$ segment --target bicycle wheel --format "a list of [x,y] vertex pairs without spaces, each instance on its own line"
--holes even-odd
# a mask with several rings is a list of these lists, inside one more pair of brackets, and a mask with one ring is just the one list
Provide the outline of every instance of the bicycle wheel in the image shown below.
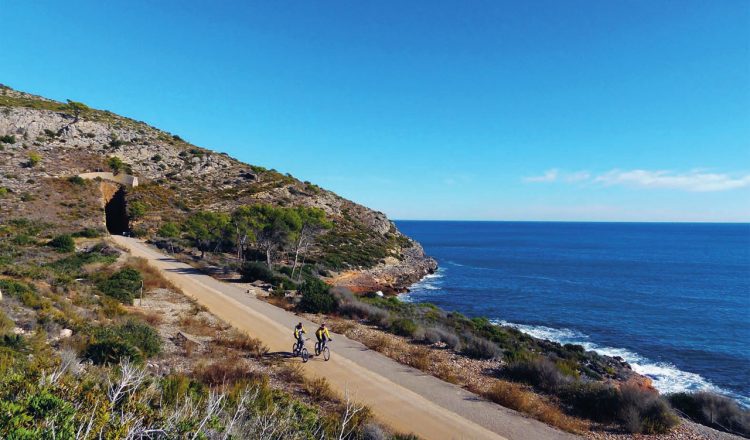
[[330,351],[328,347],[326,345],[323,350],[323,356],[325,361],[328,361],[330,358]]
[[309,357],[309,356],[308,352],[306,348],[303,348],[301,351],[301,356],[303,363],[306,363],[308,361]]
[[320,343],[316,343],[315,346],[315,354],[316,356],[320,355]]
[[297,348],[298,344],[294,342],[292,352],[293,356],[297,356],[298,355],[298,351]]

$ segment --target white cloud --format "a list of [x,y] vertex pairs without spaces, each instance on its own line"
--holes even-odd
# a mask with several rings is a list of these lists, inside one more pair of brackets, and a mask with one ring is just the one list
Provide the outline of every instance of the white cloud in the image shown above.
[[593,181],[607,185],[621,185],[642,188],[651,188],[672,189],[697,192],[725,191],[750,186],[750,175],[734,177],[727,174],[708,173],[696,171],[681,174],[667,171],[632,170],[628,171],[613,170],[596,177]]
[[613,186],[618,185],[639,188],[654,189],[670,189],[694,192],[703,192],[724,191],[746,187],[750,187],[750,174],[740,175],[732,175],[724,173],[713,173],[697,170],[684,173],[679,173],[663,170],[623,170],[615,169],[593,177],[589,172],[583,171],[568,173],[561,173],[557,169],[553,169],[540,176],[525,177],[523,182],[532,182],[536,183],[561,181],[570,183],[579,182],[597,183],[607,186]]
[[590,172],[584,171],[580,171],[578,172],[570,173],[565,175],[563,179],[567,182],[577,182],[584,181],[588,180],[591,176]]
[[557,180],[559,173],[557,169],[553,169],[546,171],[543,175],[526,177],[523,180],[526,182],[553,182]]

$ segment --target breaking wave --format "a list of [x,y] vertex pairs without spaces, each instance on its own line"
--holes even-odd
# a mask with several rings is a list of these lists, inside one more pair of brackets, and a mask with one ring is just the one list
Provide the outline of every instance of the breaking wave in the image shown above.
[[608,356],[618,356],[630,364],[634,371],[651,379],[654,387],[662,393],[705,390],[711,391],[729,396],[740,402],[743,406],[750,407],[750,397],[737,394],[716,386],[698,374],[682,370],[670,363],[653,361],[625,348],[618,348],[599,345],[591,341],[589,336],[578,331],[566,328],[558,329],[545,326],[520,324],[494,319],[493,323],[515,328],[534,337],[564,344],[568,343],[581,345],[587,350]]

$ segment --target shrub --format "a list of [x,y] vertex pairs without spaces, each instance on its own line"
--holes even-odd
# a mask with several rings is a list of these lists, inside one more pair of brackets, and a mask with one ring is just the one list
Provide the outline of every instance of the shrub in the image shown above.
[[619,413],[618,417],[625,429],[632,433],[639,433],[654,434],[667,432],[678,423],[678,420],[665,400],[659,397],[658,393],[635,386],[625,384],[620,389]]
[[361,302],[355,299],[349,299],[342,302],[339,307],[339,312],[343,315],[353,318],[364,319],[371,323],[380,323],[389,317],[389,313],[386,311],[375,306]]
[[302,311],[312,313],[330,313],[336,310],[337,304],[336,300],[330,292],[329,286],[321,280],[310,278],[301,286],[300,290],[302,297],[298,306]]
[[393,333],[397,335],[409,337],[413,335],[417,329],[417,324],[412,320],[408,318],[398,318],[391,323],[389,330]]
[[13,135],[2,135],[4,136],[0,136],[0,143],[11,144],[15,143],[16,141],[16,137]]
[[314,402],[329,402],[334,401],[338,398],[328,382],[323,376],[319,378],[312,379],[304,382],[303,387],[305,391]]
[[107,364],[118,363],[123,357],[139,363],[145,359],[159,353],[161,349],[161,340],[155,329],[148,325],[134,320],[130,320],[125,323],[114,327],[101,327],[94,330],[93,335],[93,340],[85,350],[84,356],[90,359],[96,364]]
[[123,161],[119,158],[115,156],[108,158],[108,165],[114,174],[118,174],[124,167],[124,165]]
[[75,251],[75,243],[71,235],[63,234],[54,237],[47,245],[55,249],[59,252],[71,252]]
[[240,269],[241,276],[244,281],[253,281],[260,280],[266,282],[272,282],[274,278],[273,272],[264,264],[259,262],[245,262]]
[[141,218],[145,215],[147,211],[147,207],[143,202],[137,201],[132,202],[128,203],[127,209],[129,217],[135,219]]
[[39,153],[35,152],[31,152],[28,156],[27,166],[30,167],[34,167],[40,163],[42,159],[41,155]]
[[137,347],[145,357],[151,357],[157,354],[161,351],[161,340],[156,330],[147,324],[133,320],[129,320],[124,324],[117,327],[117,332],[119,337]]
[[741,408],[733,399],[706,391],[701,391],[693,393],[677,393],[668,395],[667,398],[673,407],[686,415],[691,419],[705,425],[722,430],[740,434],[744,436],[750,436],[750,411]]
[[100,365],[116,364],[125,359],[138,363],[143,361],[142,356],[138,349],[123,341],[115,340],[107,340],[99,342],[95,342],[89,345],[84,352],[84,356],[89,359],[95,364]]
[[73,237],[94,238],[102,237],[103,233],[100,229],[93,228],[86,228],[73,234]]
[[248,381],[258,383],[262,383],[267,381],[267,376],[261,372],[251,370],[248,365],[239,358],[235,357],[231,357],[218,360],[213,363],[208,365],[204,364],[199,365],[192,373],[202,382],[213,386],[234,384],[243,381]]
[[115,273],[107,279],[102,281],[97,284],[98,289],[106,295],[116,299],[125,304],[132,304],[134,298],[141,287],[142,278],[140,274],[137,270],[130,268],[125,268]]
[[498,357],[500,353],[496,344],[486,339],[469,335],[467,335],[461,346],[460,352],[465,355],[477,359],[490,359]]
[[424,341],[430,344],[435,344],[440,342],[445,343],[447,347],[452,349],[459,345],[459,337],[454,333],[440,328],[431,327],[424,330]]
[[80,186],[84,186],[86,182],[86,180],[79,176],[75,175],[76,176],[72,176],[67,179],[70,183]]
[[511,379],[529,384],[541,390],[554,393],[558,391],[565,385],[571,381],[571,378],[561,373],[555,364],[546,357],[540,357],[529,360],[523,360],[510,363],[504,370],[505,375]]
[[8,188],[4,187],[0,187],[0,198],[1,198],[5,197],[8,193],[9,192]]
[[252,337],[244,333],[234,330],[227,334],[223,334],[219,336],[215,342],[219,345],[244,351],[251,353],[255,358],[261,358],[268,353],[269,349],[260,339]]

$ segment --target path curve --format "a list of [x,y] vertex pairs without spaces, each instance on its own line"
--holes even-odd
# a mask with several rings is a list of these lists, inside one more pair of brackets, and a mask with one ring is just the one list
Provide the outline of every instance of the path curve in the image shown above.
[[[547,439],[572,439],[576,437],[485,400],[459,387],[442,381],[413,368],[398,363],[342,335],[334,334],[331,360],[327,362],[314,358],[303,367],[310,376],[326,377],[334,390],[342,394],[346,389],[355,400],[369,406],[378,420],[400,432],[413,433],[425,439],[522,439],[526,440]],[[205,307],[213,314],[235,327],[261,339],[273,351],[289,352],[293,342],[292,327],[301,320],[311,333],[315,324],[296,315],[257,299],[238,286],[218,281],[134,238],[112,236],[113,241],[134,256],[144,258],[187,295]]]

